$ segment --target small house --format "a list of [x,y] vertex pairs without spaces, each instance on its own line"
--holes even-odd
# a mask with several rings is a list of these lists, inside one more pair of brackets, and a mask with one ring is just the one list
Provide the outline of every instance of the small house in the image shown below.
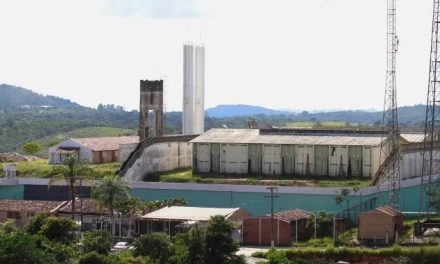
[[56,145],[49,148],[49,158],[48,163],[53,164],[62,163],[68,155],[73,155],[80,160],[85,160],[93,164],[116,162],[119,161],[119,150],[121,145],[130,144],[136,144],[140,141],[138,136],[122,136],[118,137],[108,137],[86,138],[74,138],[68,139]]
[[[310,216],[310,213],[300,209],[295,209],[275,213],[273,223],[273,237],[275,245],[287,245],[291,242],[304,240],[310,236],[310,230],[307,229],[306,224],[307,220]],[[272,219],[269,215],[259,217],[253,217],[243,218],[243,243],[247,245],[270,245],[272,237],[272,226],[271,228]]]
[[242,209],[238,208],[214,208],[194,207],[173,206],[169,207],[165,207],[145,215],[138,219],[136,228],[139,234],[155,232],[163,232],[171,234],[175,234],[181,232],[183,232],[196,225],[201,226],[205,225],[211,217],[219,215],[224,216],[225,218],[233,223],[235,230],[233,234],[235,239],[241,241],[241,233],[242,217],[250,217],[250,214]]
[[4,221],[8,219],[15,219],[17,227],[21,227],[29,223],[30,219],[37,213],[45,213],[49,214],[53,208],[55,208],[63,203],[59,201],[53,201],[31,200],[7,200],[0,200],[0,221]]
[[388,244],[396,241],[396,237],[403,234],[403,224],[404,218],[403,214],[399,211],[390,206],[386,205],[384,206],[378,207],[370,211],[362,213],[359,216],[358,238],[361,243],[366,244]]

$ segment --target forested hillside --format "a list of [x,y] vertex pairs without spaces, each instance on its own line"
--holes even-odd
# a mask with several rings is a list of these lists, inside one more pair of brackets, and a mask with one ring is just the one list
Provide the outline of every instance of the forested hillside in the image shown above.
[[[126,134],[135,134],[138,128],[139,111],[126,111],[121,107],[113,105],[99,105],[96,109],[82,106],[69,100],[51,96],[44,96],[23,88],[2,84],[0,88],[0,152],[11,151],[21,151],[22,145],[29,141],[38,141],[45,144],[56,141],[63,137],[82,136],[102,136]],[[304,111],[300,113],[265,114],[246,116],[212,117],[205,115],[205,129],[224,127],[233,128],[245,128],[250,117],[256,118],[259,126],[264,127],[269,125],[283,127],[293,122],[304,121],[312,121],[316,122],[327,121],[338,121],[346,123],[367,125],[380,124],[382,117],[382,112],[354,111],[342,111],[319,113],[311,113]],[[402,125],[409,126],[423,126],[426,108],[422,105],[399,107],[399,120]],[[165,133],[170,134],[181,133],[182,112],[166,112],[165,117]],[[275,111],[271,113],[280,113]]]

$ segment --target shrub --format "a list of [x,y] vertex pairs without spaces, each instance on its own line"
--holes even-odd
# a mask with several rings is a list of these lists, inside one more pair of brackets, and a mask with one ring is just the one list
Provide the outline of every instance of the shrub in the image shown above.
[[267,258],[269,264],[289,264],[291,263],[287,257],[285,251],[275,250],[277,249],[272,249],[268,251],[267,255],[266,259]]
[[111,251],[112,244],[113,244],[111,235],[108,231],[104,230],[98,230],[100,231],[90,232],[91,231],[84,232],[84,237],[82,241],[82,250],[86,253],[94,251],[100,254],[106,254]]
[[150,234],[143,235],[136,239],[134,243],[134,256],[147,256],[152,259],[156,260],[160,263],[167,263],[168,259],[173,255],[172,248],[172,244],[170,239],[168,235],[164,233],[154,233]]
[[96,252],[90,252],[84,255],[80,258],[78,263],[81,264],[112,264],[113,262],[105,255],[99,254]]
[[25,231],[30,234],[37,234],[41,229],[47,217],[47,215],[43,213],[39,213],[35,215],[34,215],[31,220],[29,224],[25,227]]
[[44,250],[39,241],[35,236],[20,232],[19,232],[8,235],[0,235],[0,263],[9,263],[32,264],[37,264],[56,263],[54,256]]
[[48,238],[49,240],[53,240],[59,242],[68,244],[73,243],[76,237],[74,232],[76,231],[77,227],[76,223],[72,219],[61,217],[48,217],[44,222],[40,229],[41,234]]

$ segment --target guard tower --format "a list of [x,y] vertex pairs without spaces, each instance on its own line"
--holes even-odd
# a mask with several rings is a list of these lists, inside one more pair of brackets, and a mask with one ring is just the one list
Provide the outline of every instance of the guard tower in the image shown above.
[[[141,80],[140,83],[140,126],[139,135],[141,141],[151,137],[158,137],[163,136],[163,80],[156,80],[152,81],[146,80],[145,81]],[[152,116],[149,116],[151,112]]]

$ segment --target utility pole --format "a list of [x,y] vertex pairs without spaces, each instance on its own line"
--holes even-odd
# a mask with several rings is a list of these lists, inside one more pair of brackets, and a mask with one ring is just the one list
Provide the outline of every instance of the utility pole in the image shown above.
[[268,187],[267,186],[267,190],[270,190],[270,195],[264,197],[270,198],[271,200],[271,245],[272,249],[275,245],[274,240],[274,198],[278,198],[280,196],[274,195],[274,190],[278,190],[278,187],[272,186]]

